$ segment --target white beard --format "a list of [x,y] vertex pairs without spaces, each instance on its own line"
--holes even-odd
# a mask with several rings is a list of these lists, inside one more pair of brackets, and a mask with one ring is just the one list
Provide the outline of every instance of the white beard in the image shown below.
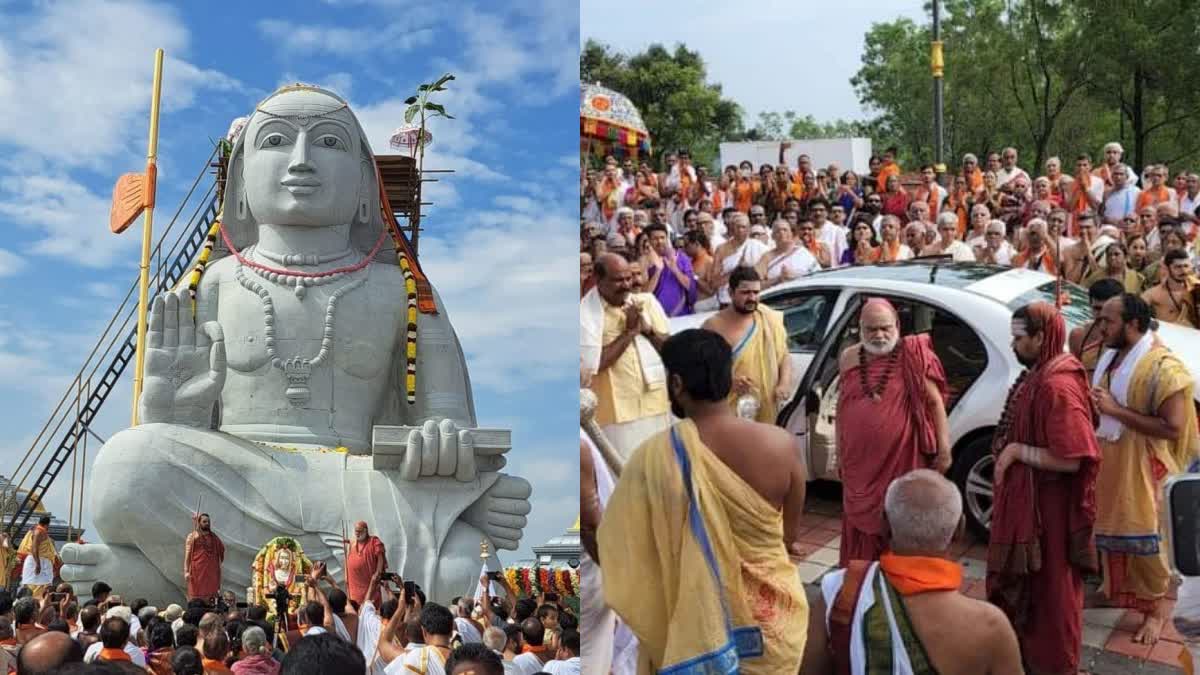
[[882,343],[878,343],[870,342],[865,340],[861,342],[862,348],[869,354],[873,356],[880,356],[890,354],[896,348],[899,339],[897,335]]

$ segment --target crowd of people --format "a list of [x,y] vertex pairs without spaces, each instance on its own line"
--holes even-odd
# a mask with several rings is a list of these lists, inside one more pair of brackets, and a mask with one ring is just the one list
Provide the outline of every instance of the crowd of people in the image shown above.
[[[910,194],[890,150],[861,182],[853,173],[813,169],[801,155],[799,170],[741,165],[711,180],[680,151],[662,176],[609,160],[604,174],[586,178],[581,225],[581,386],[594,393],[593,425],[581,428],[581,498],[585,585],[603,599],[583,608],[584,660],[602,674],[691,667],[741,673],[984,672],[1075,673],[1080,663],[1084,606],[1133,608],[1140,618],[1132,640],[1153,645],[1170,619],[1171,575],[1162,531],[1162,489],[1167,477],[1196,469],[1200,453],[1193,375],[1157,335],[1159,322],[1197,326],[1195,250],[1197,179],[1189,173],[1166,189],[1166,167],[1147,167],[1142,191],[1113,143],[1098,170],[1082,155],[1074,177],[1063,176],[1055,158],[1036,181],[1018,167],[1015,149],[989,156],[986,171],[968,154],[951,190],[940,188],[928,166]],[[1087,286],[1093,319],[1071,327],[1057,305],[1038,301],[1012,311],[1009,339],[1020,370],[991,438],[994,492],[987,557],[986,602],[962,596],[963,568],[951,551],[963,517],[962,494],[945,476],[954,462],[948,420],[949,382],[929,334],[901,335],[901,312],[885,297],[869,297],[857,311],[858,338],[838,358],[836,454],[843,509],[838,568],[806,590],[795,569],[806,554],[805,477],[792,433],[773,424],[796,387],[782,316],[758,301],[762,289],[821,268],[896,260],[930,255],[1042,270]],[[715,309],[701,327],[671,333],[668,317]],[[649,575],[656,584],[629,583]]]
[[[906,177],[897,163],[894,147],[869,162],[870,172],[862,176],[833,164],[817,169],[807,154],[799,155],[795,170],[782,162],[789,144],[783,143],[779,165],[742,163],[714,176],[693,165],[686,149],[666,156],[664,171],[656,173],[647,161],[607,157],[603,171],[585,170],[581,176],[581,281],[584,292],[593,285],[592,264],[606,252],[619,253],[632,265],[634,291],[653,293],[669,317],[715,309],[729,303],[727,285],[734,267],[754,266],[765,288],[823,269],[936,256],[1046,271],[1085,286],[1106,277],[1121,281],[1128,292],[1144,294],[1163,320],[1198,326],[1194,277],[1199,264],[1200,175],[1184,170],[1171,175],[1166,164],[1147,165],[1140,177],[1124,162],[1121,144],[1107,144],[1097,165],[1087,153],[1075,157],[1075,173],[1065,173],[1059,157],[1046,159],[1042,175],[1034,178],[1018,165],[1017,149],[987,154],[985,166],[969,153],[947,179],[949,189],[939,185],[933,164],[922,165],[914,176]],[[1168,256],[1181,271],[1173,274]]]
[[[272,598],[253,604],[239,600],[231,590],[220,590],[220,540],[206,514],[195,515],[196,530],[185,541],[185,572],[190,600],[160,608],[143,599],[128,600],[103,581],[94,583],[85,602],[68,583],[55,583],[53,547],[40,549],[35,577],[27,577],[15,596],[0,590],[0,673],[23,675],[62,673],[149,673],[153,675],[255,675],[352,673],[383,675],[414,673],[421,675],[576,675],[581,672],[579,621],[555,593],[521,598],[502,575],[481,575],[475,597],[455,597],[446,605],[427,600],[421,588],[387,572],[374,538],[360,522],[346,549],[365,559],[366,583],[356,583],[356,564],[351,560],[343,585],[319,562],[302,582],[297,612],[272,615],[267,604]],[[31,543],[47,541],[45,517],[26,537]],[[285,586],[279,606],[288,607],[289,593]]]

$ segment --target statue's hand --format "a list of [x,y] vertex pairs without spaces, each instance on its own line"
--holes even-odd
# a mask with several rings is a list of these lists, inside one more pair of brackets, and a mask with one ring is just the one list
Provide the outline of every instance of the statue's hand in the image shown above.
[[489,490],[462,514],[462,520],[474,526],[486,534],[497,547],[506,550],[517,550],[531,508],[529,500],[532,490],[530,484],[524,479],[502,474]]
[[168,292],[154,299],[148,324],[144,381],[139,407],[142,423],[165,422],[207,427],[210,420],[212,406],[219,398],[226,377],[226,355],[222,328],[215,322],[208,322],[196,328],[190,309],[190,299],[185,289],[178,294]]
[[419,431],[415,429],[410,432],[401,469],[401,478],[405,480],[417,480],[423,477],[441,476],[446,477],[452,476],[463,482],[473,481],[481,470],[489,470],[489,467],[477,466],[474,441],[470,430],[458,429],[453,421],[444,419],[439,421],[426,420]]

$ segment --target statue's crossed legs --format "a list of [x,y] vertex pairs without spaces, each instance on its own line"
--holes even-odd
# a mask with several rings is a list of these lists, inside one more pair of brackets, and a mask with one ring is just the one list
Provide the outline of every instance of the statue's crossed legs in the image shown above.
[[125,594],[146,597],[154,602],[178,600],[185,592],[182,577],[184,542],[192,527],[192,513],[198,501],[211,516],[213,530],[225,543],[226,555],[222,570],[222,587],[242,595],[250,584],[251,565],[259,548],[271,538],[284,535],[296,538],[312,562],[325,562],[334,573],[342,569],[341,521],[366,520],[388,548],[389,568],[423,585],[428,597],[445,599],[464,593],[479,571],[479,542],[488,538],[494,547],[515,549],[529,509],[530,485],[522,479],[489,471],[468,482],[436,477],[410,481],[399,479],[399,472],[372,470],[370,457],[353,457],[333,452],[272,450],[224,433],[168,424],[149,424],[122,431],[110,439],[99,453],[91,476],[93,521],[102,544],[64,546],[62,577],[84,592],[94,581],[103,580]]

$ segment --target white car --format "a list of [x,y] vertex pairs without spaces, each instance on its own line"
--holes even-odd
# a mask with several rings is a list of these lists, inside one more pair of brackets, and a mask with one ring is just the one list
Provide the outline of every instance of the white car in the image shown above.
[[[1013,310],[1032,301],[1055,302],[1056,278],[1041,272],[988,265],[928,259],[822,271],[763,291],[760,301],[783,313],[798,390],[782,410],[776,423],[795,434],[808,477],[836,481],[836,418],[838,391],[838,357],[842,350],[858,341],[858,312],[865,298],[879,296],[889,299],[900,312],[902,334],[929,333],[947,376],[950,392],[948,415],[954,462],[949,474],[963,493],[970,527],[986,537],[992,506],[992,459],[989,447],[1010,387],[1022,369],[1011,349],[1010,321]],[[1160,338],[1183,360],[1195,378],[1200,379],[1200,331],[1163,323],[1159,329]],[[1093,318],[1086,290],[1064,281],[1061,288],[1070,301],[1061,307],[1069,330]],[[671,333],[700,326],[712,312],[671,319]]]

